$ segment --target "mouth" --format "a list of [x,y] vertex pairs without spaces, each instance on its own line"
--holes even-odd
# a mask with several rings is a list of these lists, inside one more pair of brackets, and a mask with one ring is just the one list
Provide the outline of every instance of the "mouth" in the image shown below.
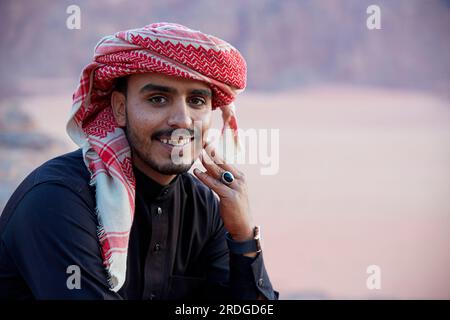
[[187,136],[189,137],[183,136],[181,136],[177,139],[161,137],[157,138],[158,141],[165,145],[169,147],[183,147],[192,142],[194,138],[195,137]]

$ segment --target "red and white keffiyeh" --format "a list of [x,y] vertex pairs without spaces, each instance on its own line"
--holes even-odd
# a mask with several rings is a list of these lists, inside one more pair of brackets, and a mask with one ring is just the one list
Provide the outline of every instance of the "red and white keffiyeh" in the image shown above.
[[73,96],[73,104],[70,118],[67,124],[67,131],[72,140],[82,148],[84,162],[91,174],[91,183],[96,189],[96,211],[99,223],[98,233],[103,259],[108,275],[108,280],[111,290],[118,291],[125,282],[128,243],[135,207],[135,182],[130,148],[123,129],[118,126],[113,115],[110,103],[110,97],[116,78],[132,74],[154,72],[183,78],[203,81],[209,85],[213,93],[212,106],[222,110],[224,123],[223,131],[226,127],[231,127],[237,140],[237,123],[233,103],[236,94],[244,89],[246,84],[246,62],[238,51],[225,41],[178,24],[168,23],[154,23],[142,28],[124,31],[103,38],[96,46],[93,62],[86,66],[81,75],[80,82]]

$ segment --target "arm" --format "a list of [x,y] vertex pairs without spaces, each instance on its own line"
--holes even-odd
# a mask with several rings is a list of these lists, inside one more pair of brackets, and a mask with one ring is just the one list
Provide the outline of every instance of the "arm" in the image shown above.
[[[44,183],[33,188],[22,200],[16,209],[9,222],[3,237],[4,244],[13,263],[36,299],[121,299],[118,294],[108,289],[106,273],[102,264],[100,249],[96,233],[97,223],[95,215],[81,197],[69,188],[57,183]],[[80,289],[69,289],[67,283],[69,277],[75,274],[73,267],[68,266],[78,266],[80,273]]]
[[237,299],[237,300],[274,299],[278,299],[278,292],[274,291],[265,268],[262,253],[253,253],[246,256],[241,254],[234,254],[230,253],[227,243],[226,236],[226,230],[220,215],[219,202],[211,191],[211,199],[212,207],[209,212],[213,217],[212,235],[207,244],[205,251],[207,256],[208,270],[208,287],[204,298]]

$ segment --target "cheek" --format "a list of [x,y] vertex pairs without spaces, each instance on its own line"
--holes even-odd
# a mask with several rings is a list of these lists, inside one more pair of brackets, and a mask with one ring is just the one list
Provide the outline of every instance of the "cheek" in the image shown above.
[[195,156],[198,155],[201,150],[205,145],[207,140],[208,134],[208,130],[212,121],[210,112],[199,112],[191,114],[191,118],[193,121],[193,127],[195,136],[194,153]]
[[206,112],[208,113],[202,114],[200,115],[196,121],[197,121],[201,122],[198,124],[200,124],[199,128],[201,128],[202,137],[205,138],[206,138],[208,129],[210,128],[211,122],[212,121],[211,116],[211,111]]
[[147,111],[144,106],[135,104],[136,105],[131,105],[128,111],[127,116],[127,125],[132,127],[130,129],[134,131],[137,135],[141,137],[146,136],[150,137],[153,130],[157,127],[158,121],[158,117],[154,113],[147,109]]

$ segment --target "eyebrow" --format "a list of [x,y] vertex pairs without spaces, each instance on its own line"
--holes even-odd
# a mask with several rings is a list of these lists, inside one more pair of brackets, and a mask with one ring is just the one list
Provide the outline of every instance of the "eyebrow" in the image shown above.
[[147,91],[157,91],[171,93],[175,93],[177,90],[173,88],[149,83],[150,84],[147,84],[140,89],[139,93],[143,93]]
[[194,94],[207,96],[207,97],[211,98],[212,96],[211,90],[207,89],[194,89],[190,91],[190,94]]
[[[176,93],[177,91],[175,88],[164,86],[148,83],[140,89],[139,93],[143,94],[142,93],[155,91],[171,93]],[[193,89],[188,92],[191,94],[203,95],[208,97],[211,98],[212,94],[211,90],[207,89]]]

